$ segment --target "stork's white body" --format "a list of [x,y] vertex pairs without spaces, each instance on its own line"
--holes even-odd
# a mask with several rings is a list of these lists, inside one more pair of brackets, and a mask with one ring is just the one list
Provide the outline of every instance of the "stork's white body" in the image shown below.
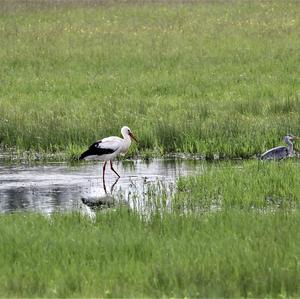
[[85,159],[86,160],[100,160],[105,161],[103,168],[103,183],[104,181],[105,169],[107,161],[110,161],[111,169],[115,172],[118,177],[120,177],[118,173],[114,169],[112,163],[113,159],[120,154],[126,154],[131,144],[131,139],[136,140],[131,131],[127,126],[123,126],[121,130],[122,138],[115,136],[111,136],[97,141],[90,146],[89,149],[82,154],[79,159],[81,160]]
[[84,158],[86,160],[96,160],[107,161],[112,160],[119,155],[119,154],[124,155],[126,154],[131,144],[131,140],[128,134],[123,140],[122,138],[115,136],[108,137],[95,142],[95,146],[100,149],[110,149],[114,151],[113,153],[100,155],[94,154],[96,155],[90,155]]

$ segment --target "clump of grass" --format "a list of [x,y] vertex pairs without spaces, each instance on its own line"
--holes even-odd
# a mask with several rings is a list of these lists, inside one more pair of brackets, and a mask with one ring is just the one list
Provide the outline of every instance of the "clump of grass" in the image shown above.
[[48,218],[33,214],[19,214],[1,215],[0,220],[0,232],[2,237],[0,245],[0,297],[126,297],[260,297],[299,296],[300,290],[298,253],[300,240],[299,227],[299,213],[289,213],[281,211],[271,214],[264,214],[254,211],[249,213],[241,210],[233,210],[203,215],[195,214],[185,215],[167,214],[154,216],[146,219],[125,209],[118,209],[114,212],[98,213],[94,222],[77,214],[55,214]]
[[175,198],[174,207],[180,208],[184,207],[190,210],[199,209],[206,210],[238,208],[247,209],[266,209],[270,208],[270,210],[281,208],[295,209],[299,206],[300,198],[300,191],[299,164],[292,161],[276,162],[249,161],[245,163],[226,163],[209,166],[203,174],[195,177],[181,178],[178,182],[178,192]]

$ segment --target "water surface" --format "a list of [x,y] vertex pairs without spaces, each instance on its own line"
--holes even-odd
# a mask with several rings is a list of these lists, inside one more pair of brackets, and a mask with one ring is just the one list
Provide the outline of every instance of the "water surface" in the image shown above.
[[25,211],[30,211],[46,213],[91,209],[98,207],[111,207],[117,200],[131,207],[141,210],[149,208],[147,204],[148,197],[155,191],[159,195],[163,193],[169,201],[175,189],[176,180],[181,176],[202,173],[204,165],[204,161],[194,160],[155,159],[148,163],[140,160],[115,162],[114,167],[122,177],[116,181],[116,176],[107,165],[105,187],[102,182],[102,165],[98,162],[83,163],[72,166],[67,163],[52,163],[40,165],[12,165],[0,164],[0,212]]

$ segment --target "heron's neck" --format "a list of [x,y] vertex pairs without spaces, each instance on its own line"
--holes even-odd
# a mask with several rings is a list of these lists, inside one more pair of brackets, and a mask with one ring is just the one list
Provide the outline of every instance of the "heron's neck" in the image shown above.
[[286,141],[286,142],[288,146],[287,149],[288,147],[288,152],[291,153],[293,152],[293,143],[289,140]]

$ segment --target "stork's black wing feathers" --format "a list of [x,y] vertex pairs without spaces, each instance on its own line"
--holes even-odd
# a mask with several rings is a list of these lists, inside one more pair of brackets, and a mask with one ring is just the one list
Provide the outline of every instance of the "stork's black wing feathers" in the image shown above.
[[115,150],[111,148],[107,148],[101,147],[102,140],[101,140],[94,143],[90,146],[88,150],[81,154],[80,158],[79,159],[81,160],[88,156],[92,156],[96,155],[99,156],[107,154],[110,154],[115,152]]

